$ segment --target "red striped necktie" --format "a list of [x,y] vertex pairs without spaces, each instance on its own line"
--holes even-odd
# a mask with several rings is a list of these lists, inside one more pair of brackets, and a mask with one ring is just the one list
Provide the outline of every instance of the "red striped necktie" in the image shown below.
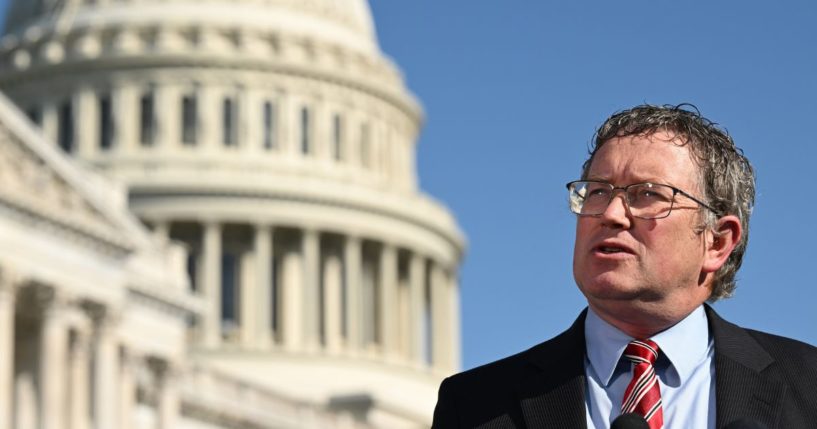
[[624,352],[624,356],[634,364],[633,371],[633,377],[625,392],[621,409],[621,413],[636,413],[641,415],[648,421],[650,429],[663,429],[663,414],[660,390],[654,364],[658,356],[659,349],[656,343],[650,340],[634,340],[629,343]]

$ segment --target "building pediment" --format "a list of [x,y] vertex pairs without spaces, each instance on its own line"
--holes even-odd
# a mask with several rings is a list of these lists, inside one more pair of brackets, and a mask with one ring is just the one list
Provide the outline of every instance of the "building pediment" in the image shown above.
[[128,252],[134,245],[133,229],[136,225],[128,225],[134,222],[126,213],[121,213],[112,203],[99,197],[104,194],[111,195],[112,189],[93,189],[105,187],[101,180],[94,183],[93,173],[82,171],[68,160],[54,145],[47,141],[6,97],[0,94],[0,205],[4,206],[28,222],[37,222],[45,227],[61,230],[119,252]]

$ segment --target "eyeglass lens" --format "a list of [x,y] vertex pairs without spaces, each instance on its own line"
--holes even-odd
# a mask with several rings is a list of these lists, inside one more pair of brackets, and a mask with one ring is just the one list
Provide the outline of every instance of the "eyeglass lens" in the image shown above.
[[[624,189],[627,203],[633,216],[649,219],[664,217],[668,216],[672,208],[674,193],[674,189],[666,185],[647,183],[628,185]],[[569,189],[569,200],[571,212],[582,215],[598,215],[604,212],[614,196],[615,188],[610,184],[602,182],[581,181],[572,183]]]

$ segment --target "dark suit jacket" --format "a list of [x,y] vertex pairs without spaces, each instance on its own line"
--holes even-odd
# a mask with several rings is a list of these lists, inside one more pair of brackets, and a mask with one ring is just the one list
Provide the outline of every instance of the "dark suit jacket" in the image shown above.
[[[503,428],[586,428],[584,359],[585,355],[584,323],[586,309],[568,330],[554,338],[516,355],[447,378],[441,383],[433,424],[434,429],[465,428],[499,429]],[[716,424],[718,429],[740,418],[749,418],[772,429],[817,428],[817,348],[797,341],[739,327],[720,318],[710,307],[706,306],[710,330],[714,337],[715,352]]]

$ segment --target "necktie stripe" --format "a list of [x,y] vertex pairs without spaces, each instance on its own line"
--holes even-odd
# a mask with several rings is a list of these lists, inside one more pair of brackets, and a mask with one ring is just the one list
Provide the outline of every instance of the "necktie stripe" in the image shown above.
[[657,344],[650,340],[634,340],[629,343],[624,352],[624,357],[633,363],[633,377],[625,392],[621,408],[621,413],[638,413],[646,419],[650,429],[663,429],[663,411],[658,381],[654,366],[659,350]]
[[634,380],[635,382],[632,387],[633,392],[629,396],[629,400],[624,402],[623,406],[629,410],[628,412],[632,412],[632,410],[641,398],[647,391],[650,386],[650,374],[646,372],[637,380]]

